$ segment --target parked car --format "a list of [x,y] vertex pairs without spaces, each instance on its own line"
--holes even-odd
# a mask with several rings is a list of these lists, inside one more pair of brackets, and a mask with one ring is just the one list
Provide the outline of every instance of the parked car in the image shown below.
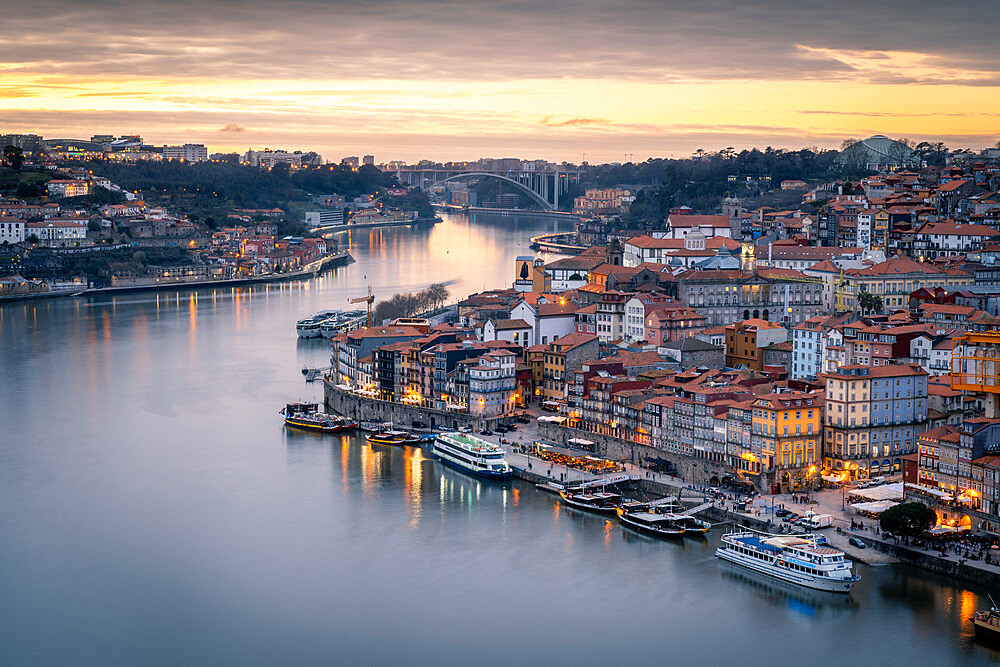
[[510,429],[506,426],[501,424],[501,425],[496,426],[495,431],[497,433],[505,433],[509,432]]
[[872,487],[882,485],[886,483],[885,477],[880,476],[872,479],[869,483],[869,487]]
[[484,429],[480,431],[480,435],[488,436],[493,435],[493,431],[489,429]]
[[474,429],[470,426],[466,425],[458,428],[458,431],[462,433],[472,433]]
[[414,420],[413,422],[412,420],[412,427],[415,428],[420,428],[422,429],[427,428],[427,423],[418,420]]
[[783,508],[780,508],[775,510],[774,515],[777,517],[784,517],[792,513],[788,510]]
[[531,422],[531,417],[528,413],[523,413],[517,416],[517,421],[521,423],[526,423],[526,424]]
[[510,424],[505,427],[510,431],[515,431],[517,430],[517,426],[514,422]]
[[862,549],[866,548],[865,542],[856,537],[851,537],[848,541],[851,545],[857,548]]
[[859,489],[866,489],[872,486],[868,481],[864,481],[860,483],[859,483],[857,487]]

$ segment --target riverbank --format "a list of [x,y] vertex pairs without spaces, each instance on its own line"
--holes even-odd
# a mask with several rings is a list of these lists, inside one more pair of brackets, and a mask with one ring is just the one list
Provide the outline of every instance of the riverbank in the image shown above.
[[576,255],[585,251],[588,247],[568,242],[569,239],[575,237],[575,233],[569,232],[557,232],[539,235],[531,238],[530,247],[536,250],[561,254]]
[[399,227],[425,225],[433,225],[442,222],[442,218],[436,216],[426,218],[418,218],[411,220],[390,221],[355,224],[351,223],[326,227],[317,227],[310,230],[310,233],[318,233],[322,235],[330,235],[338,233],[348,232],[359,229],[368,229],[386,227]]
[[516,209],[504,208],[495,208],[468,206],[461,206],[446,204],[432,204],[432,207],[438,210],[464,214],[479,214],[477,213],[504,215],[511,215],[527,217],[550,217],[566,219],[574,222],[579,220],[579,215],[571,212],[550,210]]
[[355,260],[347,250],[329,255],[311,263],[301,270],[287,273],[271,274],[241,278],[174,282],[116,286],[75,290],[65,290],[58,292],[43,292],[35,294],[0,297],[0,303],[37,299],[137,292],[212,287],[239,286],[251,284],[280,282],[312,278],[333,266],[343,266],[351,263]]

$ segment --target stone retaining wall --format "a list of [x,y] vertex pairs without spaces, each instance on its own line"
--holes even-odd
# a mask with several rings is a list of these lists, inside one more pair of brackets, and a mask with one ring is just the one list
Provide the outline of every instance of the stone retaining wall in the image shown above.
[[435,429],[453,430],[463,426],[469,426],[478,430],[484,423],[488,428],[494,428],[498,420],[494,419],[485,420],[463,413],[450,412],[390,402],[358,395],[341,390],[328,380],[324,380],[324,395],[325,409],[358,421],[371,420],[387,421],[405,427],[411,425],[413,421],[420,421]]
[[567,444],[570,439],[577,438],[589,440],[596,444],[596,454],[608,459],[640,465],[646,458],[656,458],[668,460],[675,465],[677,473],[671,473],[689,483],[708,485],[718,484],[725,475],[734,473],[731,467],[724,463],[672,453],[667,451],[615,437],[603,435],[548,422],[538,422],[538,434],[540,439],[563,445]]

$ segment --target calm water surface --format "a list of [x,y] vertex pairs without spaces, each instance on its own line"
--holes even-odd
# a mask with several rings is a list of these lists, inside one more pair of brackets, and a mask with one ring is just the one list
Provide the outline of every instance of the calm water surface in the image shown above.
[[984,603],[983,592],[902,568],[860,568],[863,579],[849,597],[813,594],[757,578],[711,557],[717,535],[706,541],[657,542],[628,533],[611,521],[566,509],[528,484],[480,482],[439,466],[422,450],[373,447],[355,439],[286,432],[277,412],[286,400],[319,398],[320,390],[303,383],[299,367],[325,363],[329,351],[323,342],[297,342],[293,320],[321,308],[342,307],[370,283],[380,296],[452,279],[455,295],[511,283],[514,257],[526,253],[530,235],[565,227],[564,222],[451,218],[430,230],[377,229],[349,239],[357,263],[312,281],[252,288],[150,293],[0,306],[0,665],[70,664],[619,664],[627,662],[690,664],[856,664],[971,665],[995,661],[998,655],[971,641],[967,618]]

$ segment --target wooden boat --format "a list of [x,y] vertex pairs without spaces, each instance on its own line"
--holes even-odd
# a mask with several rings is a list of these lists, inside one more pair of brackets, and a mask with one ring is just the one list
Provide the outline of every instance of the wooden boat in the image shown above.
[[995,642],[1000,642],[1000,611],[997,607],[990,596],[991,608],[988,610],[979,611],[970,619],[973,625],[975,637],[981,640],[985,640]]
[[667,538],[675,538],[683,536],[685,532],[685,528],[677,523],[672,515],[658,513],[647,508],[622,506],[617,509],[617,516],[623,525],[642,533]]
[[342,417],[319,412],[317,403],[290,403],[278,414],[283,414],[286,426],[326,433],[335,433],[350,430],[357,427],[356,423]]
[[367,438],[368,442],[373,444],[394,445],[418,445],[422,443],[421,438],[405,431],[397,430],[387,430],[370,434]]
[[621,504],[622,498],[620,494],[603,491],[585,491],[560,490],[559,495],[568,505],[576,508],[599,513],[614,515]]

